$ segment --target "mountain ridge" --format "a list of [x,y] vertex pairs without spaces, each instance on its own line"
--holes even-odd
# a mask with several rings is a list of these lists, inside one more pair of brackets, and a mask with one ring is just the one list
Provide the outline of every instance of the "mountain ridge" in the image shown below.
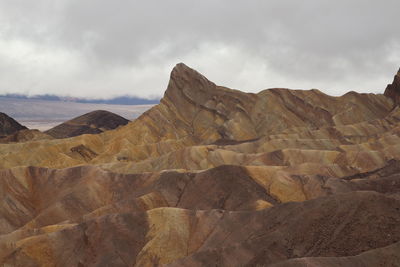
[[7,114],[0,112],[0,137],[5,137],[5,136],[13,134],[20,130],[28,129],[26,127],[20,124],[15,120],[7,115]]
[[217,85],[184,64],[179,64],[172,70],[166,92],[160,102],[126,125],[97,134],[86,134],[64,139],[40,140],[0,145],[0,265],[47,266],[211,266],[296,266],[300,264],[322,264],[327,267],[348,264],[356,266],[400,265],[400,109],[390,96],[351,92],[339,97],[328,96],[317,90],[267,89],[256,94],[242,92]]
[[385,95],[393,99],[393,100],[397,106],[400,102],[400,68],[397,74],[396,74],[394,79],[393,82],[386,87],[384,94]]
[[82,115],[65,122],[50,129],[44,132],[45,133],[55,138],[65,138],[77,136],[84,134],[98,134],[102,132],[116,128],[123,125],[125,125],[130,121],[120,116],[108,111],[101,110],[97,110]]

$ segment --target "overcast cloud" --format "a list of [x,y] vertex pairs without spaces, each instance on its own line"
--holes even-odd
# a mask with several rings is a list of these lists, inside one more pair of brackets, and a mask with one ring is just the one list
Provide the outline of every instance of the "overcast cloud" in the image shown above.
[[139,96],[148,98],[161,96],[166,88],[171,70],[176,63],[183,62],[199,71],[218,84],[247,91],[256,92],[266,88],[279,87],[305,89],[317,88],[331,95],[339,95],[351,90],[362,92],[382,92],[400,66],[400,37],[399,20],[400,0],[375,1],[363,0],[306,0],[262,1],[208,0],[198,1],[178,0],[148,1],[108,0],[0,0],[0,93],[53,94],[68,96],[108,98],[123,95]]

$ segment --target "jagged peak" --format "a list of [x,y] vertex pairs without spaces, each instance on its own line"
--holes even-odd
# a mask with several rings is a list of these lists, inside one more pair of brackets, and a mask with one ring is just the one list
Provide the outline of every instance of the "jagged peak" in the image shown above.
[[178,62],[172,70],[171,75],[178,75],[184,73],[190,73],[190,72],[194,74],[199,75],[199,73],[195,70],[192,68],[191,68],[185,64],[181,62],[179,64]]
[[398,105],[400,102],[400,68],[399,70],[395,76],[393,82],[387,86],[385,91],[384,94],[386,96],[390,98],[394,101],[395,105]]
[[174,102],[179,103],[181,98],[189,99],[195,102],[203,102],[207,98],[211,97],[216,88],[216,86],[213,82],[209,81],[206,77],[195,70],[189,67],[183,63],[179,63],[172,69],[168,86],[165,92],[164,97],[168,98]]
[[178,63],[177,63],[173,69],[172,72],[178,72],[182,70],[184,70],[195,71],[195,70],[191,68],[182,62]]
[[179,63],[171,70],[170,80],[174,81],[178,80],[186,82],[197,81],[195,80],[205,83],[210,84],[208,83],[214,84],[210,81],[203,75],[194,69],[193,69],[189,67],[183,63]]

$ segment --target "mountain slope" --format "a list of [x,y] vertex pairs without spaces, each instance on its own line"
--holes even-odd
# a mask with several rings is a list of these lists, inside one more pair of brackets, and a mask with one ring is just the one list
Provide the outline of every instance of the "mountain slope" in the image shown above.
[[[185,266],[208,265],[219,257],[225,257],[225,251],[234,250],[238,258],[227,257],[220,263],[227,266],[232,261],[243,264],[263,264],[300,256],[342,256],[357,255],[365,250],[384,247],[400,239],[399,214],[396,210],[400,208],[400,163],[393,161],[384,168],[344,179],[321,177],[292,177],[301,181],[297,195],[301,192],[312,202],[279,204],[288,200],[281,198],[286,182],[280,186],[263,186],[258,177],[249,169],[237,166],[224,166],[199,173],[186,173],[170,172],[127,175],[105,172],[100,169],[88,166],[59,170],[52,170],[33,167],[0,171],[2,190],[0,210],[3,217],[1,226],[0,257],[6,263],[21,262],[21,258],[41,264],[47,259],[52,264],[77,264],[67,260],[77,260],[86,265],[109,258],[109,264],[118,264],[113,245],[108,245],[110,240],[122,250],[133,249],[141,252],[140,256],[131,253],[124,256],[126,261],[146,262],[151,258],[163,264],[186,254],[187,245],[169,243],[183,238],[194,255],[175,264]],[[85,234],[91,239],[104,234],[109,235],[109,239],[96,240],[92,245],[80,243]],[[75,250],[63,251],[71,241],[76,245],[85,247],[77,257]],[[192,236],[182,231],[176,232],[177,227],[198,233]],[[50,259],[41,257],[50,250],[46,242],[51,242]],[[129,243],[139,238],[133,247],[123,247],[125,241]],[[156,248],[162,244],[171,244],[159,252]],[[86,230],[94,224],[99,224],[101,229]],[[89,252],[103,257],[86,258]],[[275,243],[269,254],[263,250]],[[330,231],[337,231],[332,240]],[[64,263],[60,253],[66,253]],[[126,237],[126,231],[135,231]],[[146,234],[154,237],[144,240]],[[174,235],[174,239],[170,241],[170,235]],[[217,209],[213,211],[195,211]],[[147,225],[153,225],[153,231]]]
[[398,104],[400,103],[400,68],[399,70],[392,83],[393,84],[389,84],[385,90],[384,95],[388,97],[392,98],[395,103]]
[[26,127],[20,124],[12,118],[7,115],[8,114],[2,113],[0,111],[0,137],[2,137],[13,134],[20,130],[27,129]]
[[126,125],[129,121],[126,119],[116,114],[106,111],[101,110],[97,110],[72,119],[46,131],[45,133],[50,135],[55,138],[65,138],[72,137],[84,134],[97,134],[109,130],[114,129],[122,125]]
[[[197,176],[176,173],[127,176],[100,172],[90,167],[80,167],[61,171],[29,168],[28,172],[14,171],[22,182],[30,184],[30,188],[44,195],[27,193],[18,196],[27,204],[36,204],[25,209],[32,209],[32,214],[40,214],[27,223],[21,221],[22,227],[15,231],[4,233],[0,241],[2,264],[22,263],[26,266],[49,264],[71,266],[105,264],[116,266],[122,265],[149,266],[172,263],[172,266],[208,266],[216,263],[220,266],[244,265],[251,266],[268,264],[292,258],[322,256],[339,257],[359,255],[365,251],[388,246],[400,240],[399,214],[400,200],[391,196],[392,192],[359,192],[340,193],[308,201],[277,204],[272,208],[262,207],[257,211],[253,205],[244,206],[238,211],[229,211],[229,205],[237,201],[251,200],[252,195],[262,199],[262,194],[257,195],[255,188],[240,185],[230,192],[226,189],[227,197],[209,191],[207,183],[193,184],[193,189],[188,189],[185,183],[206,178],[216,181],[221,173],[207,172]],[[15,184],[20,192],[22,184]],[[231,170],[241,176],[235,168]],[[231,176],[224,168],[224,173]]]

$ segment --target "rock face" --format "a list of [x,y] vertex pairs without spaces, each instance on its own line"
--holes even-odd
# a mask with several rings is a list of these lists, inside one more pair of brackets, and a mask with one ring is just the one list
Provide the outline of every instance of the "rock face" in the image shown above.
[[27,129],[26,127],[20,124],[12,118],[7,115],[8,114],[2,113],[0,111],[0,137],[2,137],[13,134],[20,130]]
[[127,125],[95,135],[83,135],[65,139],[40,140],[0,145],[0,265],[11,266],[300,266],[398,266],[400,261],[400,109],[390,95],[348,93],[340,97],[331,97],[317,90],[268,89],[256,94],[245,93],[216,85],[194,70],[179,63],[172,71],[170,82],[161,102]]
[[120,126],[125,125],[130,121],[116,114],[106,111],[101,110],[97,110],[83,115],[68,121],[46,131],[45,133],[55,138],[65,138],[77,136],[84,134],[97,134],[109,130],[114,129]]
[[396,105],[398,105],[400,102],[400,68],[399,71],[396,75],[394,79],[393,83],[388,85],[384,93],[385,96],[392,98]]

